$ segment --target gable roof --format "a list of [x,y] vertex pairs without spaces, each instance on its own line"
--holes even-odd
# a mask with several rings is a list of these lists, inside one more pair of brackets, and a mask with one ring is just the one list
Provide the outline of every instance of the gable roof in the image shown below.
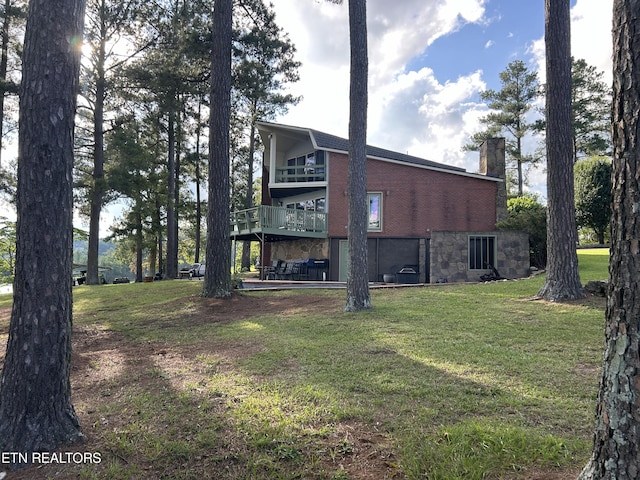
[[[437,162],[373,146],[367,145],[366,148],[367,158],[372,159],[403,164],[460,175],[498,182],[504,180],[476,173],[468,173],[466,169]],[[349,143],[347,139],[313,129],[286,125],[270,122],[260,121],[256,124],[264,130],[277,130],[286,131],[290,133],[305,134],[309,136],[315,149],[347,154],[349,149]]]

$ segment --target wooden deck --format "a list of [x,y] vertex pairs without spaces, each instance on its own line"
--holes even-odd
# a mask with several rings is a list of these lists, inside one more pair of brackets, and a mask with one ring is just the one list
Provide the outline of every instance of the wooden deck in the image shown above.
[[261,235],[282,237],[287,236],[296,237],[327,238],[327,214],[323,212],[316,212],[263,205],[257,207],[233,212],[231,216],[230,234],[233,239],[240,239],[255,235]]

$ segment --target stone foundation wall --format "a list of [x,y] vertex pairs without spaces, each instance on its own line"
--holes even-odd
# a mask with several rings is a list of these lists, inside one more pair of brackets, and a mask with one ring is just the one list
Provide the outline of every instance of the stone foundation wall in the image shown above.
[[490,270],[469,270],[468,248],[469,236],[496,236],[496,268],[502,277],[510,279],[527,277],[530,272],[529,241],[528,236],[525,232],[505,231],[479,232],[439,232],[432,232],[430,243],[430,283],[438,283],[443,281],[452,282],[471,282],[480,280],[480,276],[486,273],[490,273]]
[[318,259],[322,259],[329,258],[329,241],[325,239],[308,238],[310,239],[302,239],[287,241],[275,242],[271,243],[271,258],[269,263],[274,260],[296,260],[313,258]]

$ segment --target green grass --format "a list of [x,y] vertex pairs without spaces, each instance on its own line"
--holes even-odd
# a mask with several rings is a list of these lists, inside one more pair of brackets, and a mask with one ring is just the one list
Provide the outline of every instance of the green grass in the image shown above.
[[[579,472],[589,455],[603,334],[604,300],[552,304],[533,299],[544,279],[541,275],[531,279],[483,284],[449,285],[372,291],[372,311],[343,314],[344,291],[244,292],[245,301],[297,303],[299,309],[260,314],[230,322],[180,322],[180,317],[204,305],[198,296],[201,282],[179,282],[75,288],[75,325],[124,335],[129,346],[169,348],[182,362],[171,368],[155,353],[122,371],[102,387],[110,393],[95,404],[75,405],[79,411],[95,410],[95,424],[83,426],[101,440],[102,466],[82,466],[81,478],[355,479],[374,468],[376,478],[395,475],[410,479],[474,479],[527,478],[532,471]],[[606,278],[608,257],[598,252],[579,250],[582,280]],[[318,294],[328,301],[332,308],[317,308]]]
[[0,294],[0,308],[10,307],[12,304],[12,294]]
[[581,278],[583,284],[591,280],[604,280],[608,279],[608,268],[609,248],[593,248],[591,249],[582,249],[578,250],[579,265]]

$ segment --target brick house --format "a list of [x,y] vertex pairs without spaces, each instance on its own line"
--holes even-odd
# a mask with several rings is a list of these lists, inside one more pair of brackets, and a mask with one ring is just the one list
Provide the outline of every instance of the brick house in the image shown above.
[[[497,231],[496,222],[506,217],[506,204],[504,139],[489,139],[481,148],[479,173],[470,173],[463,169],[375,147],[367,147],[367,187],[369,208],[368,263],[370,281],[396,280],[400,281],[439,282],[475,281],[490,271],[487,264],[493,265],[506,278],[524,277],[529,274],[528,236],[524,232]],[[258,129],[265,147],[263,160],[262,203],[259,207],[232,213],[231,239],[260,241],[262,245],[262,265],[271,265],[278,260],[304,262],[310,267],[306,275],[319,277],[321,267],[324,279],[338,281],[346,281],[347,249],[347,178],[348,142],[344,139],[311,129],[261,122]],[[402,272],[417,272],[409,276]]]

